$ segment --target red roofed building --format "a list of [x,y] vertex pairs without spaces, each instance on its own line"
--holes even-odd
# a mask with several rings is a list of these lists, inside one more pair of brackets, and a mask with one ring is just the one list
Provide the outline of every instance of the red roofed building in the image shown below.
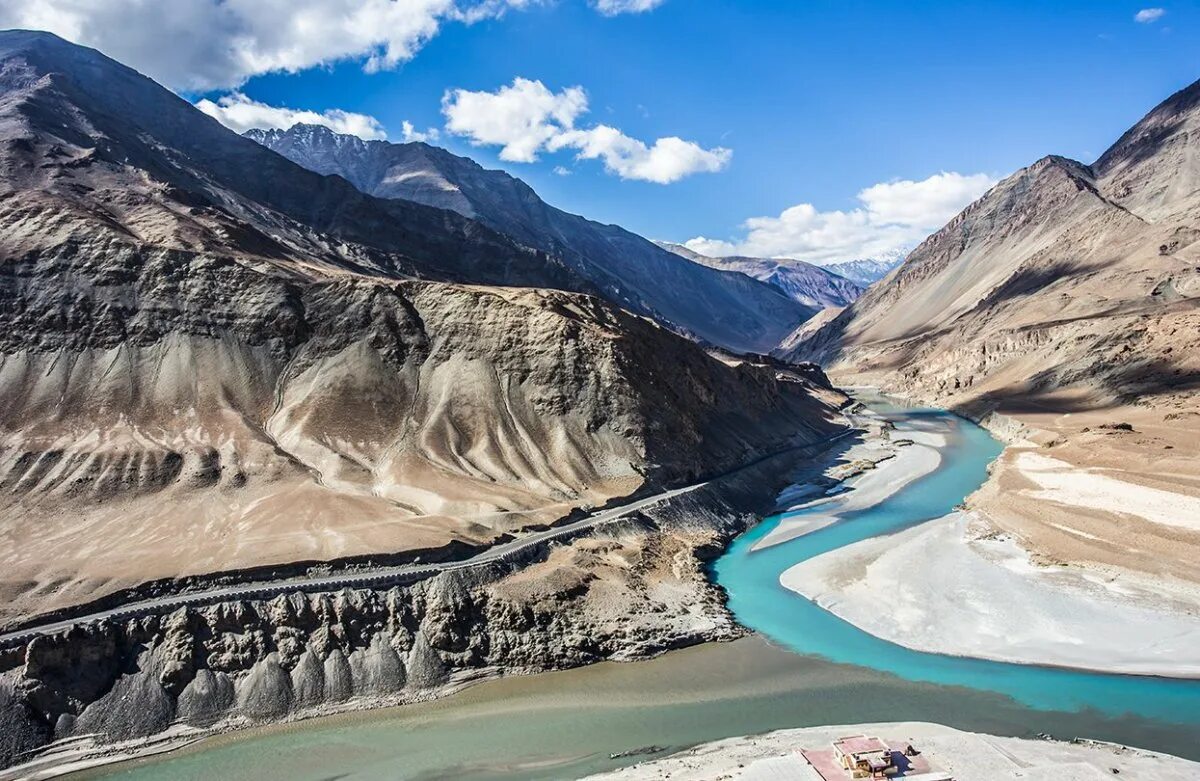
[[857,777],[868,774],[872,778],[887,775],[889,770],[895,771],[891,748],[879,738],[861,735],[841,738],[833,743],[835,754],[842,766]]

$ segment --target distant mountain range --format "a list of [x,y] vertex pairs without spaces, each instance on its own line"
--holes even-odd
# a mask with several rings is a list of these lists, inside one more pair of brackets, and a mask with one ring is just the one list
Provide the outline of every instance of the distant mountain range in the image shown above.
[[774,286],[799,303],[817,309],[845,306],[858,298],[866,288],[823,267],[796,260],[758,258],[738,256],[724,257],[709,257],[696,252],[683,245],[666,242],[655,242],[665,249],[699,264],[728,271],[736,271]]
[[822,267],[826,270],[851,280],[863,287],[868,287],[882,279],[901,264],[910,249],[899,249],[882,255],[878,257],[852,260],[832,264]]
[[298,124],[286,130],[250,130],[246,136],[314,172],[342,177],[363,192],[384,199],[402,199],[452,211],[475,220],[523,245],[560,259],[576,275],[609,300],[638,313],[648,315],[698,339],[737,351],[767,352],[818,309],[787,297],[774,287],[743,275],[684,261],[643,238],[614,225],[604,225],[547,205],[526,183],[502,171],[484,169],[474,161],[424,143],[397,144],[342,135],[321,126]]

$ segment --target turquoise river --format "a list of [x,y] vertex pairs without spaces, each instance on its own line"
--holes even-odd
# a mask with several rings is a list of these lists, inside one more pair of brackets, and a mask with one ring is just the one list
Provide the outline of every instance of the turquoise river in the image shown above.
[[1020,736],[1048,733],[1061,737],[1085,736],[1165,751],[1200,760],[1200,681],[1113,675],[957,658],[910,651],[862,632],[779,585],[779,574],[800,561],[871,536],[893,532],[948,513],[985,480],[987,466],[1002,449],[982,428],[942,411],[877,406],[901,428],[936,429],[947,435],[941,467],[872,508],[845,516],[840,523],[793,540],[755,551],[751,547],[780,521],[770,517],[735,541],[712,566],[711,575],[726,589],[733,614],[758,635],[731,643],[709,644],[674,652],[648,662],[600,664],[581,669],[486,682],[433,702],[338,716],[220,736],[170,754],[86,771],[78,777],[160,781],[219,778],[242,778],[320,781],[324,779],[567,778],[607,769],[708,740],[787,727],[899,720],[935,721],[966,729]]

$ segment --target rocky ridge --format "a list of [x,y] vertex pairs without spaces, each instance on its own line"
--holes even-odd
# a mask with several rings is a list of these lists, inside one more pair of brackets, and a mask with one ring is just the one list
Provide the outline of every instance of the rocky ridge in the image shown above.
[[696,642],[734,638],[742,633],[724,608],[722,594],[706,579],[702,563],[766,509],[764,485],[780,487],[808,467],[807,455],[783,456],[697,493],[678,497],[566,544],[554,544],[512,560],[442,574],[414,584],[381,589],[349,589],[328,593],[291,593],[268,600],[239,600],[124,621],[104,621],[0,650],[0,767],[29,759],[52,741],[81,740],[99,754],[112,744],[154,737],[179,727],[206,732],[427,698],[482,677],[563,668],[608,659],[637,659]]
[[1197,386],[1194,352],[1200,280],[1200,179],[1194,158],[1200,120],[1200,82],[1165,101],[1091,166],[1051,155],[1005,179],[916,248],[897,272],[786,353],[790,357],[815,359],[838,372],[948,404],[999,403],[1021,396],[1027,399],[1072,390],[1087,397],[1090,407],[1139,401],[1175,407],[1186,403]]
[[681,261],[677,256],[616,225],[604,225],[548,205],[526,183],[502,171],[485,169],[473,161],[421,142],[398,144],[381,141],[365,141],[318,126],[300,124],[286,130],[251,130],[245,135],[312,171],[344,177],[364,193],[388,199],[400,199],[449,209],[478,221],[522,244],[561,258],[566,265],[608,299],[625,308],[652,317],[687,335],[733,351],[770,352],[787,334],[821,307],[783,295],[776,288],[739,273]]

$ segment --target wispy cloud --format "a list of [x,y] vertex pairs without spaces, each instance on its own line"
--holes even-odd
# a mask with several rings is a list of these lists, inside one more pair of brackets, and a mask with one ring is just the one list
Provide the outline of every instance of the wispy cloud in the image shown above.
[[804,203],[788,208],[779,215],[749,218],[744,224],[746,232],[742,238],[730,241],[697,237],[684,243],[690,249],[711,256],[739,255],[794,258],[816,263],[830,263],[860,258],[879,257],[913,245],[938,228],[995,184],[995,179],[985,174],[964,175],[954,172],[943,172],[919,181],[903,180],[877,184],[858,192],[860,207],[846,211],[821,211],[811,204]]
[[1150,24],[1158,21],[1166,14],[1166,10],[1160,7],[1153,7],[1139,10],[1134,16],[1135,22],[1146,24]]
[[656,8],[663,4],[666,0],[591,0],[591,5],[602,14],[608,16],[614,16],[622,14],[647,12]]
[[[196,107],[234,131],[241,133],[253,128],[268,129],[276,128],[287,129],[296,124],[306,124],[323,125],[339,133],[354,135],[367,140],[383,139],[387,137],[382,124],[374,117],[364,114],[332,109],[321,112],[294,109],[266,104],[252,99],[240,92],[235,91],[221,97],[215,101],[205,99],[196,103]],[[411,123],[404,122],[405,126],[411,129]]]
[[577,128],[576,121],[588,111],[587,95],[583,87],[575,86],[554,92],[539,81],[517,78],[511,84],[492,92],[457,89],[447,92],[442,100],[447,131],[465,137],[475,146],[499,146],[501,159],[513,162],[535,162],[542,153],[572,150],[577,159],[600,160],[608,171],[624,178],[667,184],[696,173],[720,171],[730,160],[733,152],[721,147],[708,149],[677,137],[658,138],[651,144],[631,137],[614,127],[601,124],[585,129]]

